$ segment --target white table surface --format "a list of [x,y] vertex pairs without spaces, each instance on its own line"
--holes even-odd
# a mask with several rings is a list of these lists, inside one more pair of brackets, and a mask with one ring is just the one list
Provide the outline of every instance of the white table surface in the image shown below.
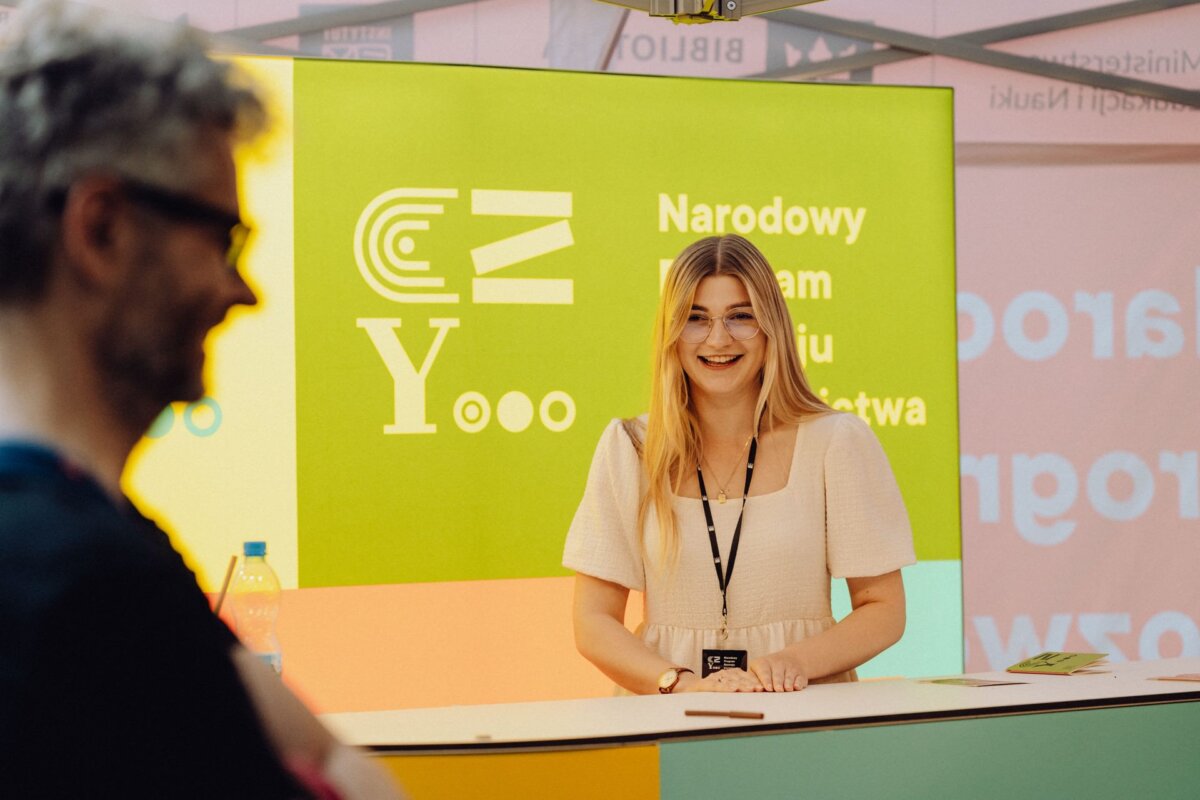
[[[1141,662],[1125,662],[1104,667],[1105,672],[1067,676],[1021,675],[1002,672],[974,673],[967,678],[1024,681],[1018,685],[979,688],[924,683],[917,679],[897,679],[811,686],[800,692],[727,694],[707,693],[623,697],[328,714],[321,719],[344,741],[362,746],[413,751],[515,749],[648,742],[672,738],[760,730],[780,730],[971,716],[1171,701],[1200,701],[1200,683],[1152,680],[1156,677],[1200,672],[1200,657]],[[764,713],[761,720],[684,716],[687,709],[755,711]]]

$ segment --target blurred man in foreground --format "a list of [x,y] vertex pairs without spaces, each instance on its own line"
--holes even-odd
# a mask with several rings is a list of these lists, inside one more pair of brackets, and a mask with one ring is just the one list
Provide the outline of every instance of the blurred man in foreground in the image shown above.
[[210,60],[200,39],[181,30],[135,30],[92,12],[49,1],[25,9],[0,52],[0,786],[7,797],[394,797],[398,794],[379,767],[335,740],[264,664],[246,652],[210,610],[192,575],[161,531],[134,508],[121,492],[120,479],[131,448],[167,403],[202,397],[206,334],[235,306],[257,302],[236,268],[247,230],[240,217],[232,147],[262,130],[266,120],[261,100],[225,65]]

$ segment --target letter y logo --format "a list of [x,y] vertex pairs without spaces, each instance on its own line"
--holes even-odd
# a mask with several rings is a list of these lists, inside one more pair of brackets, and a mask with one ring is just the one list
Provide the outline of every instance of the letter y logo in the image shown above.
[[425,381],[450,328],[459,328],[460,320],[450,318],[429,318],[429,326],[438,329],[435,338],[418,369],[414,367],[396,332],[401,326],[401,318],[359,318],[356,325],[366,331],[392,377],[394,385],[394,423],[384,426],[384,434],[436,433],[436,425],[425,421],[426,402]]

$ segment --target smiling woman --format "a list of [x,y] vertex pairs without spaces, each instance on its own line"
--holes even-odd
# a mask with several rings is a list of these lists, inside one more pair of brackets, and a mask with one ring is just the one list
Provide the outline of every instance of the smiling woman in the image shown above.
[[745,285],[736,277],[726,274],[709,276],[700,282],[677,345],[677,355],[694,393],[699,397],[718,395],[757,395],[757,378],[763,367],[766,346]]
[[[915,562],[909,523],[897,485],[878,441],[859,417],[831,410],[806,384],[784,299],[769,263],[749,241],[733,235],[703,239],[684,250],[667,273],[655,327],[654,375],[649,415],[635,420],[615,420],[604,433],[595,455],[584,496],[567,537],[563,564],[577,572],[573,622],[578,650],[625,690],[642,693],[682,691],[795,691],[812,682],[855,680],[854,668],[896,642],[904,629],[905,607],[900,567]],[[854,611],[837,623],[830,611],[830,577],[846,577]],[[645,592],[645,624],[633,634],[623,624],[630,589]]]

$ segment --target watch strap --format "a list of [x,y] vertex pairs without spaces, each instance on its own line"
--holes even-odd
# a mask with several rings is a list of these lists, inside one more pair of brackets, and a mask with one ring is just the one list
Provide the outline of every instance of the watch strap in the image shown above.
[[[666,670],[660,678],[659,687],[660,694],[668,694],[673,693],[681,678],[682,674],[686,673],[695,674],[694,670],[683,667],[675,667]],[[675,672],[673,681],[668,686],[663,686],[661,682],[662,678],[666,676],[666,672]]]

